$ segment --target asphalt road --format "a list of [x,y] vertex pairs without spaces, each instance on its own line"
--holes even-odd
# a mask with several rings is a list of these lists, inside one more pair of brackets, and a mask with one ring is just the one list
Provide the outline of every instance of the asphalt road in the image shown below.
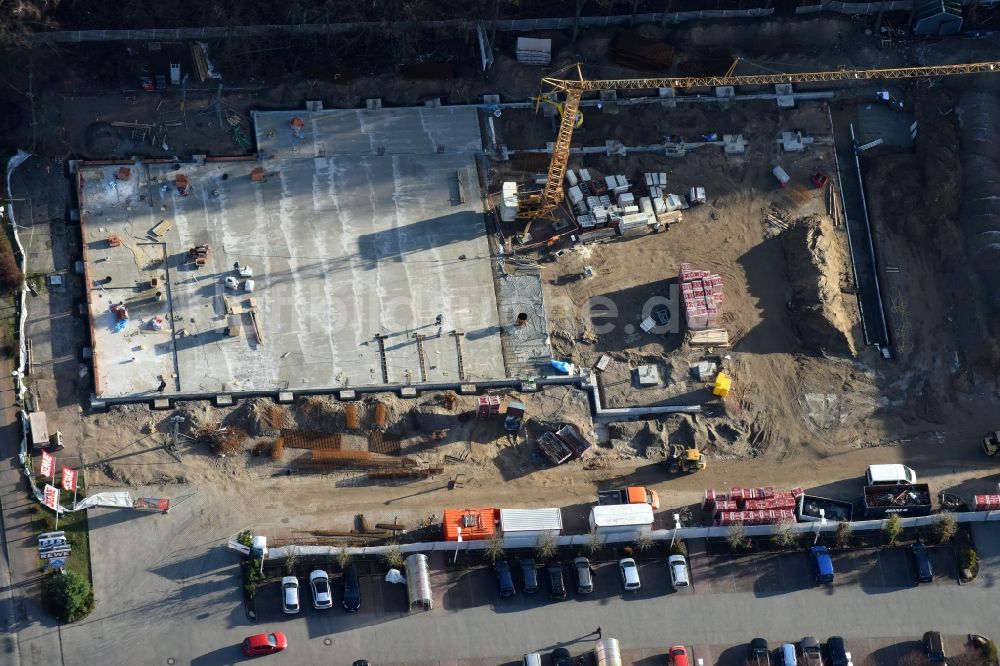
[[[643,588],[633,595],[622,592],[614,564],[598,565],[594,594],[552,602],[543,593],[500,600],[487,570],[447,574],[435,568],[432,581],[437,597],[434,611],[406,613],[405,589],[369,577],[363,580],[363,607],[359,613],[313,610],[306,591],[300,616],[282,615],[276,589],[263,589],[259,599],[260,623],[249,624],[242,608],[237,557],[221,546],[228,531],[209,506],[200,505],[197,494],[165,515],[96,510],[91,520],[94,576],[101,596],[96,614],[82,623],[62,628],[62,642],[67,664],[227,664],[242,660],[237,644],[248,634],[278,628],[288,635],[291,647],[285,654],[267,659],[274,664],[320,662],[346,665],[361,657],[377,664],[412,664],[460,660],[495,664],[527,651],[546,651],[563,644],[578,654],[591,646],[597,626],[627,649],[662,655],[669,644],[689,644],[708,663],[726,663],[724,646],[736,646],[759,634],[775,644],[812,635],[822,638],[838,633],[860,646],[904,645],[930,628],[952,635],[995,632],[997,553],[985,552],[983,576],[973,585],[958,586],[952,553],[935,552],[938,580],[918,587],[909,582],[905,554],[899,551],[868,551],[834,555],[838,578],[832,587],[813,587],[806,554],[706,559],[692,565],[693,589],[671,592],[665,566],[660,560],[641,564]],[[995,539],[988,548],[1000,548]]]

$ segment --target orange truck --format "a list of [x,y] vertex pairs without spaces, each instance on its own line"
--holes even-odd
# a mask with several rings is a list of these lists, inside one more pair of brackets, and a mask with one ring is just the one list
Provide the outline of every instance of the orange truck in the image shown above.
[[651,489],[640,486],[630,486],[617,489],[598,491],[598,505],[605,505],[628,504],[637,504],[648,503],[654,510],[659,508],[659,499],[657,493]]

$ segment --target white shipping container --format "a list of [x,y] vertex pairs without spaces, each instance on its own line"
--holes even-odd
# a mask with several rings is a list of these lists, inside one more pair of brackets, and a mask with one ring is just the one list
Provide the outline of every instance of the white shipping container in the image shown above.
[[658,185],[663,186],[667,184],[666,172],[659,172],[659,179]]
[[654,214],[654,210],[651,198],[649,197],[640,197],[639,203],[641,211],[649,215]]
[[578,183],[576,175],[572,169],[567,169],[566,174],[566,179],[570,186],[574,186]]
[[589,169],[580,169],[580,181],[587,182],[591,181],[591,177]]
[[646,503],[640,504],[600,505],[592,507],[589,518],[590,532],[605,534],[617,532],[622,533],[636,532],[645,533],[650,531],[654,519],[652,507]]
[[615,176],[609,176],[611,175],[605,177],[605,180],[607,188],[612,190],[617,187],[617,180]]
[[572,186],[568,191],[568,196],[570,200],[573,204],[577,204],[583,201],[584,197],[582,190],[579,186]]
[[623,175],[616,175],[617,182],[618,187],[628,187],[629,185],[627,178]]
[[539,509],[500,509],[500,528],[505,536],[515,533],[531,532],[537,534],[547,532],[557,535],[562,534],[563,526],[560,508],[543,508]]
[[644,175],[645,183],[648,189],[650,187],[654,184],[653,181],[653,174],[651,173],[645,173]]
[[629,192],[624,192],[618,197],[618,201],[619,205],[629,205],[634,203],[635,198],[633,194]]

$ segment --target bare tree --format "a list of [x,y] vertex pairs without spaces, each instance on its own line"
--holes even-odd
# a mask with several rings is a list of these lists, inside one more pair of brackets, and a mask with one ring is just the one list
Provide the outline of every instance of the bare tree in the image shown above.
[[638,552],[644,552],[650,549],[654,544],[654,539],[647,533],[641,533],[636,539],[634,543],[635,549]]
[[404,563],[404,559],[400,547],[396,544],[392,544],[388,546],[383,554],[383,559],[390,568],[399,569],[403,567]]
[[504,540],[502,534],[498,532],[494,532],[487,544],[485,555],[486,559],[492,563],[504,558],[505,553],[504,544]]
[[954,515],[950,512],[942,512],[937,518],[934,527],[934,534],[938,544],[945,544],[951,541],[957,533],[957,524]]
[[558,550],[554,536],[549,532],[544,532],[539,537],[537,541],[535,550],[536,556],[539,560],[548,560],[555,556]]
[[842,521],[837,524],[835,539],[835,545],[839,548],[845,548],[849,543],[851,535],[853,529],[850,522]]
[[771,542],[775,547],[783,549],[795,547],[798,538],[795,529],[796,522],[785,519],[775,526],[775,531],[771,538]]
[[736,522],[729,526],[727,537],[727,543],[732,550],[738,550],[744,546],[745,542],[745,525],[741,522]]

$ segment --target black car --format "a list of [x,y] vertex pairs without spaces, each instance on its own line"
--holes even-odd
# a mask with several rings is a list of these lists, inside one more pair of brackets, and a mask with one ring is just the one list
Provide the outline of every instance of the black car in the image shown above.
[[938,631],[929,631],[924,634],[923,639],[923,643],[924,651],[930,662],[945,662],[946,656],[941,635]]
[[536,564],[534,558],[522,558],[519,562],[524,583],[523,587],[523,591],[528,594],[535,594],[538,590],[538,582]]
[[361,603],[361,594],[358,574],[353,564],[348,564],[344,569],[342,578],[343,582],[344,590],[343,600],[342,604],[344,609],[350,612],[354,612],[359,610]]
[[750,642],[748,650],[747,663],[752,666],[770,666],[770,651],[768,643],[766,639],[757,637]]
[[562,565],[558,562],[552,562],[547,565],[546,570],[549,587],[550,597],[562,599],[566,597],[567,593],[563,573]]
[[560,647],[555,649],[551,654],[551,662],[552,666],[573,666],[573,662],[569,651],[565,648]]
[[914,565],[916,580],[918,583],[933,582],[933,569],[931,564],[929,551],[925,545],[920,543],[914,543],[908,548]]
[[512,576],[508,563],[504,560],[499,560],[495,562],[493,567],[497,580],[499,592],[501,597],[510,597],[516,594]]
[[830,657],[831,666],[848,666],[851,662],[848,658],[845,642],[843,638],[839,636],[832,636],[827,640],[827,645]]

